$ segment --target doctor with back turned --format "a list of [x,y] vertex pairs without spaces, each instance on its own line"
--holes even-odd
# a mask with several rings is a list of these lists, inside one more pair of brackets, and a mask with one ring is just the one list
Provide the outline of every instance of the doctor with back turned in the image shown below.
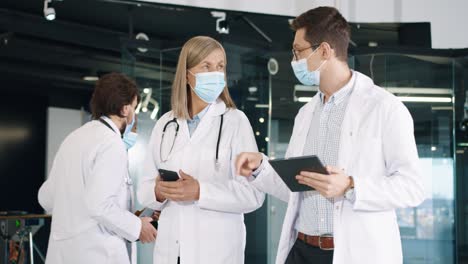
[[49,177],[39,190],[38,198],[41,205],[47,212],[52,214],[52,224],[46,260],[47,264],[63,264],[103,263],[126,264],[131,263],[131,251],[130,243],[138,239],[145,243],[154,241],[157,231],[151,224],[152,218],[148,217],[139,218],[133,214],[131,182],[128,172],[127,149],[133,145],[137,135],[131,132],[135,119],[135,108],[139,99],[137,86],[134,81],[119,72],[103,75],[97,83],[91,99],[92,120],[68,135],[59,148],[54,160]]

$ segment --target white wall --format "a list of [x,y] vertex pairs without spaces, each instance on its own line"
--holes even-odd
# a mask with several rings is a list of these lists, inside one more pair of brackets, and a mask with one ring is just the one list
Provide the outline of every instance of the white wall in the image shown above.
[[432,48],[468,48],[468,33],[465,28],[468,23],[468,16],[465,15],[468,10],[468,1],[464,0],[447,0],[443,1],[437,0],[352,0],[347,3],[344,0],[343,3],[339,8],[348,19],[353,22],[431,22],[432,44]]
[[430,22],[432,31],[432,44],[433,48],[468,48],[468,32],[464,29],[468,24],[468,16],[465,14],[468,10],[468,0],[462,0],[350,0],[297,0],[293,1],[281,0],[223,0],[144,0],[144,1],[219,9],[233,10],[260,13],[292,16],[296,16],[309,9],[319,6],[336,6],[350,22]]
[[78,128],[87,121],[86,118],[87,114],[79,110],[50,107],[49,106],[47,116],[47,165],[46,178],[47,178],[57,151],[64,139],[73,131]]

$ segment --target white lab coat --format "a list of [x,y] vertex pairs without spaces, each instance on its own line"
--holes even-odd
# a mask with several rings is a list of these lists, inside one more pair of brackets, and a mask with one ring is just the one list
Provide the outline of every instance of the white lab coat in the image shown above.
[[[143,175],[138,184],[137,197],[141,204],[156,210],[162,210],[159,221],[158,230],[154,251],[154,263],[161,264],[175,264],[179,255],[182,264],[195,264],[244,263],[244,252],[246,240],[246,235],[243,214],[253,211],[260,207],[264,200],[264,194],[251,185],[245,177],[235,175],[234,160],[238,153],[246,151],[257,151],[256,143],[249,121],[242,111],[231,109],[227,109],[223,101],[219,100],[209,108],[190,138],[186,120],[177,119],[180,127],[172,152],[167,162],[162,162],[160,155],[160,148],[163,144],[163,159],[173,143],[175,126],[168,126],[163,143],[161,141],[163,127],[168,121],[174,119],[172,111],[167,113],[160,118],[153,129],[146,158]],[[179,202],[167,201],[163,203],[157,203],[154,191],[155,179],[158,174],[157,168],[175,171],[181,170],[197,179],[200,185],[200,193],[199,200],[194,202]],[[219,169],[215,165],[215,153],[220,124],[220,116],[224,112],[224,120],[219,149]]]
[[38,197],[41,205],[46,211],[52,214],[52,223],[46,262],[50,264],[61,263],[73,264],[94,263],[111,263],[126,264],[130,263],[126,245],[127,241],[134,241],[138,239],[141,227],[141,220],[129,211],[129,200],[131,196],[128,186],[128,177],[127,153],[119,130],[112,121],[106,119],[114,131],[98,121],[92,121],[77,129],[68,136],[61,145],[57,153],[48,179],[40,188]]
[[[424,199],[421,170],[413,133],[413,121],[407,109],[396,97],[374,84],[370,78],[355,71],[356,77],[354,90],[350,98],[342,126],[338,166],[344,169],[347,175],[353,176],[355,187],[356,200],[354,204],[342,197],[335,199],[334,210],[334,239],[335,247],[333,264],[376,264],[392,264],[403,263],[400,237],[395,208],[413,207],[419,205]],[[298,216],[301,197],[301,193],[290,193],[286,186],[268,163],[264,156],[265,168],[251,184],[288,202],[288,206],[283,226],[276,262],[278,264],[284,263],[297,237],[295,222]],[[296,118],[286,157],[302,156],[313,111],[320,98],[316,95],[311,101],[301,108]]]

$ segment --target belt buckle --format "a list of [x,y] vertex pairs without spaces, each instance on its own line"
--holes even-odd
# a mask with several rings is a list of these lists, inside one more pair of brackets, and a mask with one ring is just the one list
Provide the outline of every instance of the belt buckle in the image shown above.
[[334,250],[334,248],[328,248],[322,247],[322,238],[333,238],[333,235],[329,234],[324,234],[326,235],[320,235],[319,238],[319,248],[322,250],[331,251],[329,250]]

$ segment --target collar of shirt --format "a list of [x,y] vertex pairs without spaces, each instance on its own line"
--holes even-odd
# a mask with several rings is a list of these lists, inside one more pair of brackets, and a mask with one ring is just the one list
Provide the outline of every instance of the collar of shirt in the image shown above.
[[188,123],[192,123],[198,121],[200,121],[207,112],[211,104],[210,104],[208,105],[207,105],[204,109],[191,119],[187,120]]
[[[336,105],[337,105],[344,101],[345,98],[350,95],[351,92],[354,85],[355,77],[356,74],[352,70],[351,72],[352,76],[348,83],[332,95],[327,102],[328,103],[332,103]],[[324,103],[324,99],[325,95],[319,89],[318,91],[322,104]]]
[[120,136],[122,136],[120,129],[116,126],[116,125],[109,117],[105,116],[101,116],[101,120],[102,119],[111,126],[116,133]]

